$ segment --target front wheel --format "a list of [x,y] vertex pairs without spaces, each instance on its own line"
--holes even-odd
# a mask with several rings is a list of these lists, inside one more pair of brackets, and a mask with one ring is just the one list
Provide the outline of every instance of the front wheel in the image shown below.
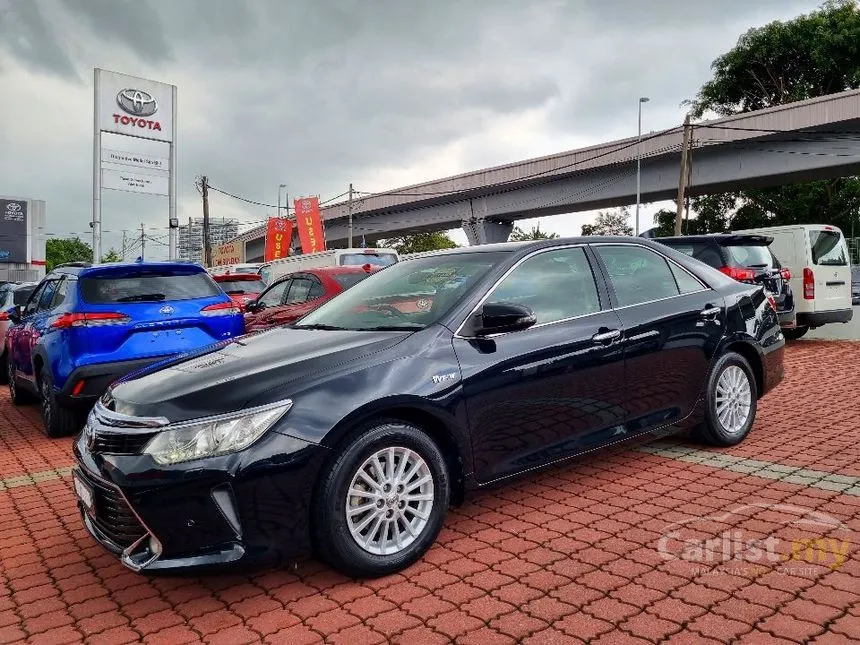
[[747,360],[742,356],[734,352],[728,352],[719,358],[709,376],[707,387],[705,422],[699,433],[700,438],[714,446],[733,446],[743,441],[750,431],[755,420],[757,409],[757,388],[753,372]]
[[322,477],[314,507],[313,527],[318,554],[333,567],[352,577],[376,577],[399,571],[416,561],[430,548],[442,527],[450,496],[450,481],[445,459],[436,443],[416,426],[398,421],[375,422],[365,427],[342,449]]
[[809,330],[809,326],[797,326],[799,327],[787,328],[783,328],[782,333],[786,340],[791,341],[796,340],[800,338],[806,334]]
[[60,406],[57,399],[50,370],[44,366],[39,376],[40,404],[45,434],[51,438],[73,435],[79,431],[82,420],[81,415],[75,410],[68,409]]

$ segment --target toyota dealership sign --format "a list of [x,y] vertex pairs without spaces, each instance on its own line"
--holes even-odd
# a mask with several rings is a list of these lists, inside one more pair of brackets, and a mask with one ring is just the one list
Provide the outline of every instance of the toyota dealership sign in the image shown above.
[[105,70],[99,70],[99,89],[98,106],[100,126],[101,131],[169,142],[172,140],[173,115],[173,94],[174,86],[160,82],[141,79]]

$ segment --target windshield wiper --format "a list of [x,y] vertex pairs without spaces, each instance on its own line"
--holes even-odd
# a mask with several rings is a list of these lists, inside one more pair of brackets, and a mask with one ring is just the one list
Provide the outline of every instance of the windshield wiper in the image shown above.
[[118,302],[131,302],[154,301],[162,301],[166,298],[165,294],[157,293],[151,294],[141,294],[129,296],[122,297],[115,300]]
[[423,326],[417,323],[412,325],[389,325],[361,328],[355,328],[356,331],[416,331],[423,328]]
[[292,325],[292,328],[297,329],[329,330],[345,330],[346,328],[331,325],[321,324],[314,324],[300,325]]

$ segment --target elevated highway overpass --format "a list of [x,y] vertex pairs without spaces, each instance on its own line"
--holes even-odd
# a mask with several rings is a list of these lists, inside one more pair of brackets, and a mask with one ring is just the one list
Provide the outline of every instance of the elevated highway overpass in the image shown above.
[[[369,241],[416,232],[463,227],[471,245],[506,240],[516,220],[633,204],[636,192],[636,137],[480,170],[353,199],[353,234],[356,241],[363,236]],[[860,174],[860,90],[854,90],[748,113],[693,124],[691,196],[840,176]],[[683,130],[681,126],[642,136],[641,191],[643,203],[675,198],[678,187]],[[342,202],[323,208],[327,244],[331,247],[345,246],[348,234],[348,205]],[[239,236],[236,241],[246,242],[246,258],[262,257],[265,228],[261,226]]]

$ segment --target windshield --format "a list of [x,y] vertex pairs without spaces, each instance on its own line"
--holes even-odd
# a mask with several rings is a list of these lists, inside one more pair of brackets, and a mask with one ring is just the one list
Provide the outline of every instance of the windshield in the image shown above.
[[812,262],[817,265],[838,266],[847,266],[848,262],[844,250],[841,233],[835,231],[817,230],[810,230],[809,234],[812,253]]
[[228,294],[261,293],[265,288],[265,284],[262,279],[242,279],[238,280],[217,280],[219,286]]
[[503,252],[471,253],[435,255],[396,263],[374,274],[321,306],[303,318],[295,327],[316,327],[358,330],[418,330],[436,323],[461,297],[507,255]]
[[368,264],[375,266],[388,266],[396,263],[398,257],[393,254],[387,253],[349,253],[340,256],[340,264],[344,266],[361,266]]
[[758,245],[726,245],[725,248],[731,260],[733,266],[748,268],[771,269],[775,267],[774,260],[768,246]]

